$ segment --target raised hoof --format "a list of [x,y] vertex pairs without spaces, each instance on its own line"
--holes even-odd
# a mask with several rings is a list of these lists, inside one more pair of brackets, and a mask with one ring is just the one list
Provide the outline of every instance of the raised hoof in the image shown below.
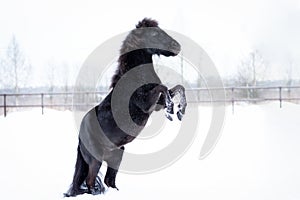
[[174,114],[174,110],[173,106],[169,108],[168,107],[167,112],[170,114]]
[[179,110],[177,113],[177,116],[180,121],[181,121],[183,117],[183,113]]
[[166,107],[166,112],[170,114],[174,114],[174,103],[173,102],[169,103]]
[[187,104],[186,103],[182,105],[180,104],[178,104],[178,108],[182,115],[186,114],[185,113],[185,111]]
[[166,118],[170,120],[171,121],[173,121],[173,118],[171,117],[172,116],[167,113],[165,113]]

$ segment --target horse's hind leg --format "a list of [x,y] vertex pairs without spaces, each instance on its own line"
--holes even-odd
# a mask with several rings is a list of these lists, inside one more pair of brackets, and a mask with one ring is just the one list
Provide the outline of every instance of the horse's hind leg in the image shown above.
[[86,178],[88,174],[88,164],[85,162],[80,150],[80,146],[78,146],[77,160],[76,161],[75,170],[72,184],[68,192],[64,194],[65,197],[69,197],[78,195],[82,194],[86,192],[85,190],[81,188],[82,183],[83,183]]
[[104,179],[104,183],[109,187],[110,187],[114,188],[118,190],[115,183],[116,177],[120,164],[122,160],[123,154],[125,148],[122,146],[121,148],[116,150],[112,151],[109,157],[107,158],[106,159],[108,166],[106,174]]
[[88,192],[91,194],[95,195],[99,194],[104,193],[105,189],[99,177],[97,177],[98,173],[102,163],[95,159],[92,159],[90,163],[89,162],[89,167],[88,174],[86,179],[86,183],[88,188]]
[[116,177],[118,170],[115,169],[108,166],[104,181],[105,184],[109,187],[116,188],[114,189],[120,190],[117,187],[115,182],[116,178]]

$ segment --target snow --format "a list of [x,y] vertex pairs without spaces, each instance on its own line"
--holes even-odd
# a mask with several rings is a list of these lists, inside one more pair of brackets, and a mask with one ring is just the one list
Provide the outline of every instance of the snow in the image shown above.
[[[210,122],[209,118],[211,110],[209,107],[199,106],[200,116],[198,135],[191,147],[181,159],[169,167],[151,174],[136,175],[120,173],[117,178],[117,185],[120,190],[108,189],[103,196],[80,195],[75,198],[85,200],[100,199],[152,199],[203,199],[207,200],[214,199],[257,199],[300,199],[300,136],[299,132],[300,118],[300,106],[292,103],[284,103],[281,109],[277,103],[257,105],[240,105],[235,107],[235,113],[231,114],[231,107],[227,107],[227,114],[221,138],[215,148],[209,156],[203,160],[198,159],[201,147]],[[0,144],[0,156],[1,160],[0,171],[0,195],[1,199],[44,200],[62,199],[71,182],[75,163],[77,143],[77,132],[72,113],[68,111],[45,110],[44,116],[38,108],[30,111],[11,113],[5,118],[1,115],[0,120],[1,139]],[[151,151],[152,146],[150,140],[165,140],[163,136],[155,136],[150,139],[139,139],[128,145],[128,151],[134,151],[143,146],[143,152]],[[175,121],[166,124],[162,132],[166,137],[171,137],[169,133],[176,133],[179,122]],[[165,144],[161,143],[156,147],[160,148]],[[101,173],[105,174],[105,169],[101,169]]]

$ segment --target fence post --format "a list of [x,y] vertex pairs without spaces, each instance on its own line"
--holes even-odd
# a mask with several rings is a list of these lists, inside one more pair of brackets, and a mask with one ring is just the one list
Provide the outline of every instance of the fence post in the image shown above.
[[44,113],[44,93],[41,93],[41,104],[42,112],[42,116]]
[[232,101],[231,99],[232,103],[232,114],[234,114],[234,87],[231,88],[232,96]]
[[280,104],[280,108],[282,108],[282,88],[280,85],[279,90],[279,98]]
[[6,117],[7,113],[6,105],[7,107],[6,102],[6,94],[4,94],[4,96],[2,97],[4,97],[3,101],[5,101],[3,103],[4,107],[3,105],[4,111],[4,117]]

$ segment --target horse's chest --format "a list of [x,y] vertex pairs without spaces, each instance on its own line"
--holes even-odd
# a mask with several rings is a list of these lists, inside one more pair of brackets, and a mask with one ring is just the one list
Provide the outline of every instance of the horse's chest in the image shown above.
[[123,137],[122,138],[118,145],[118,146],[122,146],[133,141],[136,137],[133,136],[128,134]]

